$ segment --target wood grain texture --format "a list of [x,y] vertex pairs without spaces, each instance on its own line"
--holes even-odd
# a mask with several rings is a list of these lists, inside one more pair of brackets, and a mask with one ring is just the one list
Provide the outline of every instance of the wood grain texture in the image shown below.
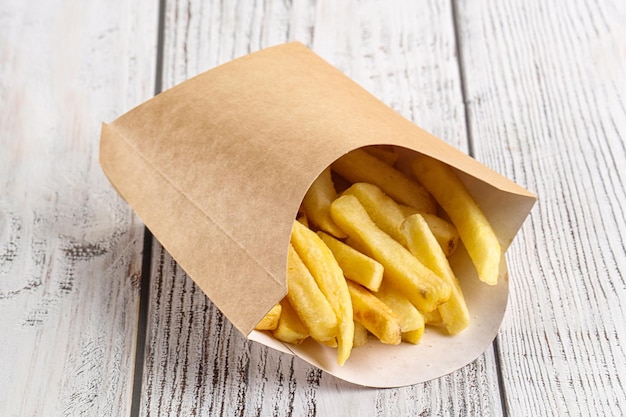
[[[375,390],[354,386],[329,376],[299,360],[248,341],[233,328],[161,247],[156,243],[154,253],[151,298],[141,414],[145,416],[190,415],[370,415],[388,416],[409,415],[502,415],[495,360],[492,348],[473,363],[453,374],[428,383],[397,389]],[[300,40],[402,114],[461,149],[467,150],[466,128],[451,5],[438,2],[398,2],[391,8],[379,1],[337,2],[323,1],[263,2],[167,1],[164,61],[164,88],[169,87],[212,67],[261,48],[291,40]]]
[[0,416],[117,416],[129,413],[134,354],[143,227],[104,178],[98,164],[98,146],[101,121],[109,121],[151,96],[154,86],[156,29],[156,5],[148,1],[123,1],[70,3],[61,1],[35,2],[0,2],[0,338]]
[[626,84],[624,76],[626,72],[626,6],[625,2],[595,1],[549,2],[524,0],[509,2],[485,1],[461,1],[457,7],[470,126],[476,157],[539,194],[540,201],[509,253],[509,266],[513,277],[510,311],[501,332],[501,358],[508,414],[512,416],[591,415],[621,416],[626,414],[626,250],[625,242],[626,167]]

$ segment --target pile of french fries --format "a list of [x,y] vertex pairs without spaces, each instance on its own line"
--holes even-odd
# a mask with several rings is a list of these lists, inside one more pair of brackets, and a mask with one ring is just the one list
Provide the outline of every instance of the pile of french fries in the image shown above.
[[269,331],[280,341],[297,344],[310,337],[321,344],[337,348],[337,364],[344,365],[353,348],[366,344],[371,333],[384,344],[419,343],[426,325],[444,327],[450,335],[458,334],[470,324],[470,315],[458,280],[447,259],[462,241],[482,282],[492,285],[497,284],[503,252],[496,235],[482,212],[451,168],[440,162],[424,155],[415,155],[404,171],[397,168],[399,154],[393,146],[373,146],[355,150],[343,156],[322,173],[311,186],[304,198],[298,218],[294,221],[288,253],[287,296],[264,317],[256,328]]

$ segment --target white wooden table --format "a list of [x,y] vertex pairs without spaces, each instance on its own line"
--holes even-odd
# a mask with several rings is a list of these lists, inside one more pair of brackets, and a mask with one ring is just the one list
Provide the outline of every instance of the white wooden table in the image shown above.
[[[0,416],[179,416],[316,415],[617,416],[626,415],[626,225],[626,3],[622,1],[464,0],[441,1],[308,0],[278,1],[152,0],[28,1],[0,0]],[[114,191],[97,165],[100,122],[108,122],[162,90],[237,56],[289,40],[301,41],[404,116],[539,195],[540,199],[508,253],[512,286],[508,311],[496,341],[479,359],[452,374],[423,384],[395,389],[368,389],[342,382],[294,358],[247,341],[222,316],[155,240],[151,242],[140,221]]]

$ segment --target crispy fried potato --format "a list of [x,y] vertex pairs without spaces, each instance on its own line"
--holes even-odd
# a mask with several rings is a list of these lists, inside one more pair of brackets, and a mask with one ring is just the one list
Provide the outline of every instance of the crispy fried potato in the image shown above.
[[[401,325],[401,330],[403,335],[408,332],[412,332],[419,329],[423,333],[425,323],[423,317],[416,308],[403,293],[401,290],[394,287],[386,280],[384,280],[378,292],[373,294],[386,304],[399,317]],[[419,340],[416,333],[410,338],[414,344]]]
[[356,183],[343,192],[343,195],[352,195],[356,197],[364,208],[371,219],[379,228],[405,246],[405,237],[401,232],[399,228],[406,217],[400,207],[392,198],[387,195],[376,185],[360,182],[362,183]]
[[425,322],[426,325],[438,327],[439,326],[443,326],[444,324],[443,320],[440,313],[438,309],[437,309],[430,312],[421,312],[421,313],[424,318]]
[[448,257],[452,254],[458,245],[459,235],[454,225],[436,215],[426,213],[422,213],[411,207],[402,204],[400,207],[404,214],[405,218],[417,213],[421,214],[426,221],[434,236],[444,252]]
[[407,296],[414,305],[422,311],[432,311],[441,303],[447,301],[451,290],[449,285],[422,264],[404,247],[376,226],[356,197],[349,195],[343,195],[332,203],[330,209],[331,215],[336,224],[346,232],[350,238],[356,241],[358,245],[367,248],[367,254],[382,264],[385,269],[385,279],[391,280],[393,285],[405,289]]
[[271,308],[269,312],[265,315],[255,327],[256,330],[273,330],[277,328],[282,309],[280,304],[276,304],[275,306]]
[[329,214],[329,207],[332,202],[337,196],[331,176],[331,170],[328,168],[321,173],[311,185],[306,194],[303,200],[302,205],[307,216],[309,222],[316,227],[338,238],[344,238],[345,234],[334,224]]
[[368,341],[368,331],[365,327],[365,326],[360,323],[355,321],[354,326],[355,327],[353,347],[355,348],[358,347],[365,345]]
[[401,342],[401,329],[400,320],[389,307],[371,293],[366,289],[358,284],[348,281],[348,287],[353,306],[354,316],[355,321],[362,324],[366,329],[377,337],[382,343],[396,345]]
[[278,324],[275,330],[272,332],[275,338],[284,342],[294,344],[298,344],[305,340],[309,335],[308,331],[295,312],[287,300],[283,299],[280,304],[282,310]]
[[480,280],[490,285],[494,285],[498,282],[502,252],[501,246],[491,226],[483,213],[452,169],[441,162],[429,157],[421,155],[412,160],[411,167],[416,177],[429,191],[447,214],[458,231],[460,237],[477,271]]
[[451,288],[451,294],[448,301],[438,306],[438,310],[449,334],[456,334],[463,330],[469,325],[470,319],[470,315],[461,289],[459,283],[450,266],[445,254],[439,245],[426,220],[419,214],[410,215],[403,223],[401,229],[406,236],[409,249],[423,264],[447,282]]
[[352,306],[346,280],[341,269],[330,250],[317,234],[295,220],[291,236],[292,245],[304,263],[315,279],[320,289],[330,304],[337,317],[339,331],[337,335],[338,350],[337,361],[339,365],[343,365],[350,355],[354,336],[354,327]]
[[332,252],[339,265],[343,271],[345,277],[362,285],[372,291],[378,291],[383,278],[383,266],[378,262],[348,245],[323,232],[318,232],[318,234]]
[[352,183],[363,182],[374,184],[381,188],[384,192],[397,201],[416,208],[423,212],[432,213],[436,213],[436,205],[434,200],[425,188],[398,170],[388,165],[377,158],[371,155],[362,149],[356,149],[341,157],[331,165],[331,169]]
[[287,299],[301,320],[308,330],[312,338],[320,342],[324,343],[336,337],[338,329],[337,318],[330,304],[321,291],[313,277],[291,244],[290,243],[288,251],[287,284],[288,290]]

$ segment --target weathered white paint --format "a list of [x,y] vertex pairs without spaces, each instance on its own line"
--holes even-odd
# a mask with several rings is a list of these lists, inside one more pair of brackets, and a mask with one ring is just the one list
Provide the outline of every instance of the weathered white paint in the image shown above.
[[156,5],[149,1],[80,2],[49,1],[45,2],[1,2],[0,7],[0,392],[0,416],[64,416],[77,415],[110,416],[126,415],[129,411],[135,341],[143,226],[115,193],[102,173],[97,162],[100,122],[110,120],[151,96],[154,88],[156,30]]
[[626,77],[626,2],[463,1],[457,6],[471,135],[477,157],[500,172],[526,185],[541,197],[509,254],[512,283],[510,311],[501,332],[500,344],[506,401],[510,416],[594,415],[626,416],[626,251],[625,246],[626,222],[624,214],[626,203]]

